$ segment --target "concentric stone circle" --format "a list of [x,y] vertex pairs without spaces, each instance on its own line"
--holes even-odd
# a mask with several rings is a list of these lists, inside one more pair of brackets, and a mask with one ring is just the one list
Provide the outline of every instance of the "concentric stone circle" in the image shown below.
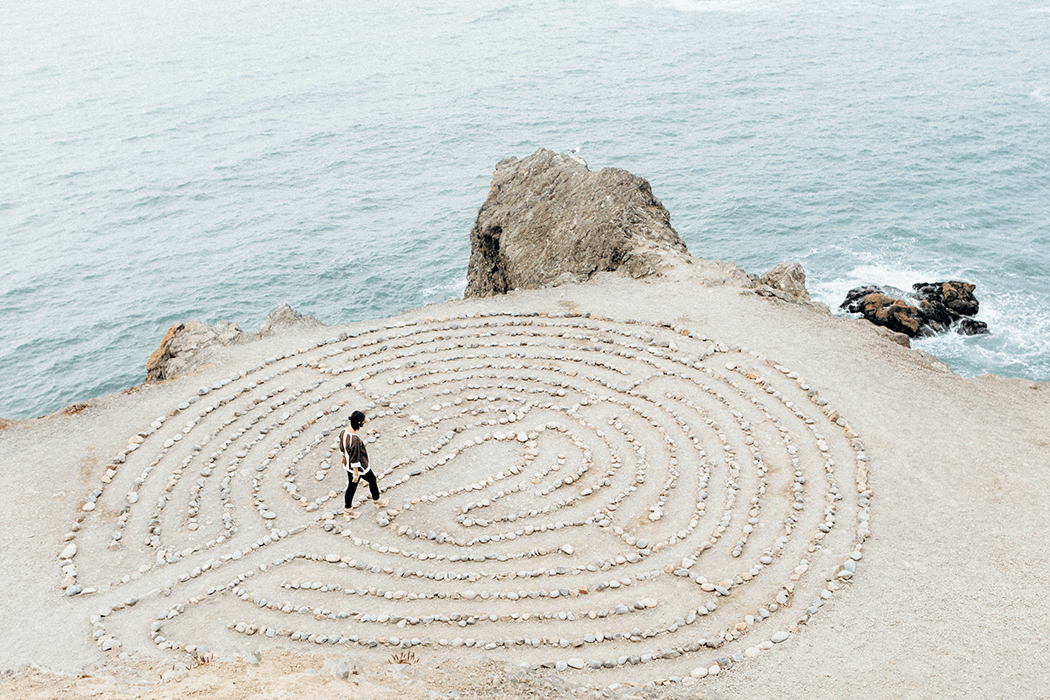
[[[796,373],[758,354],[722,344],[684,328],[575,313],[478,313],[381,325],[266,360],[200,390],[132,435],[85,501],[59,556],[64,593],[82,600],[92,636],[102,650],[164,655],[210,651],[240,656],[271,646],[381,658],[403,648],[468,661],[493,658],[567,673],[625,675],[665,678],[712,675],[767,651],[812,620],[840,586],[852,579],[870,531],[867,456],[852,428]],[[376,511],[359,488],[353,522],[341,518],[345,480],[335,438],[355,408],[368,413],[366,443],[387,504]]]

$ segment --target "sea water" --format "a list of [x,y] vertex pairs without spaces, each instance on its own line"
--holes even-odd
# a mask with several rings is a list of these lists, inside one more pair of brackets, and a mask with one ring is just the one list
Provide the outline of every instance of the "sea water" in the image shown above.
[[146,358],[173,322],[231,320],[250,331],[283,302],[332,324],[375,318],[462,295],[469,252],[468,233],[499,159],[575,147],[593,170],[615,165],[647,178],[693,255],[731,260],[757,274],[784,260],[803,263],[812,295],[835,309],[850,286],[958,279],[974,282],[991,335],[969,338],[953,335],[915,342],[966,376],[986,372],[1046,381],[1050,372],[1050,0],[777,2],[768,0],[578,1],[321,2],[317,0],[94,2],[13,0],[0,16],[0,417],[26,418],[142,382]]

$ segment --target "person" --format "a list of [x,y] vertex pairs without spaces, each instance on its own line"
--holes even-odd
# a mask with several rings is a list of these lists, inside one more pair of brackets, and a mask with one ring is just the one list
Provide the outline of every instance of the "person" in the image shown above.
[[350,417],[350,426],[351,430],[343,429],[340,434],[340,450],[342,454],[342,463],[348,474],[349,483],[344,498],[344,518],[348,521],[358,517],[358,513],[352,512],[352,504],[359,480],[363,478],[368,482],[370,494],[376,511],[386,502],[380,500],[380,494],[376,476],[370,468],[367,451],[363,440],[358,436],[357,432],[366,421],[366,415],[360,411],[354,411]]

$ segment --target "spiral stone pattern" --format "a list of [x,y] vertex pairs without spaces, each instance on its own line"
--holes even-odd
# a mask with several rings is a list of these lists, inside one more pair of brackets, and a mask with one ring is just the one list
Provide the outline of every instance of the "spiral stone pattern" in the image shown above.
[[[171,655],[209,651],[243,657],[271,646],[380,659],[399,649],[469,662],[491,658],[564,673],[661,678],[718,674],[791,638],[854,576],[870,531],[867,456],[852,427],[797,374],[765,357],[719,343],[685,328],[582,314],[476,314],[388,323],[266,360],[200,390],[132,435],[85,500],[59,556],[63,591],[83,603],[92,636],[103,651]],[[354,409],[370,417],[362,432],[386,505],[374,510],[364,487],[356,495],[356,521],[341,517],[347,476],[340,463],[336,437]]]

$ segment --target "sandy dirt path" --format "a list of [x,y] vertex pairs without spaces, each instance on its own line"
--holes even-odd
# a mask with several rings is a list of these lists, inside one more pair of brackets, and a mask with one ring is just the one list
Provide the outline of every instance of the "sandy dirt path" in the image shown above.
[[[2,498],[0,561],[0,693],[13,697],[225,697],[333,696],[390,697],[504,696],[865,697],[1041,697],[1050,683],[1050,623],[1045,592],[1050,584],[1050,397],[1047,385],[992,377],[960,379],[931,357],[896,344],[860,322],[833,318],[825,309],[714,284],[710,273],[684,268],[665,281],[638,282],[612,276],[591,283],[427,307],[384,321],[275,337],[216,350],[211,367],[187,377],[99,399],[81,410],[12,424],[0,433],[8,486]],[[338,516],[345,481],[330,446],[351,409],[370,404],[370,446],[389,505],[347,524]],[[388,663],[408,651],[414,664]]]

